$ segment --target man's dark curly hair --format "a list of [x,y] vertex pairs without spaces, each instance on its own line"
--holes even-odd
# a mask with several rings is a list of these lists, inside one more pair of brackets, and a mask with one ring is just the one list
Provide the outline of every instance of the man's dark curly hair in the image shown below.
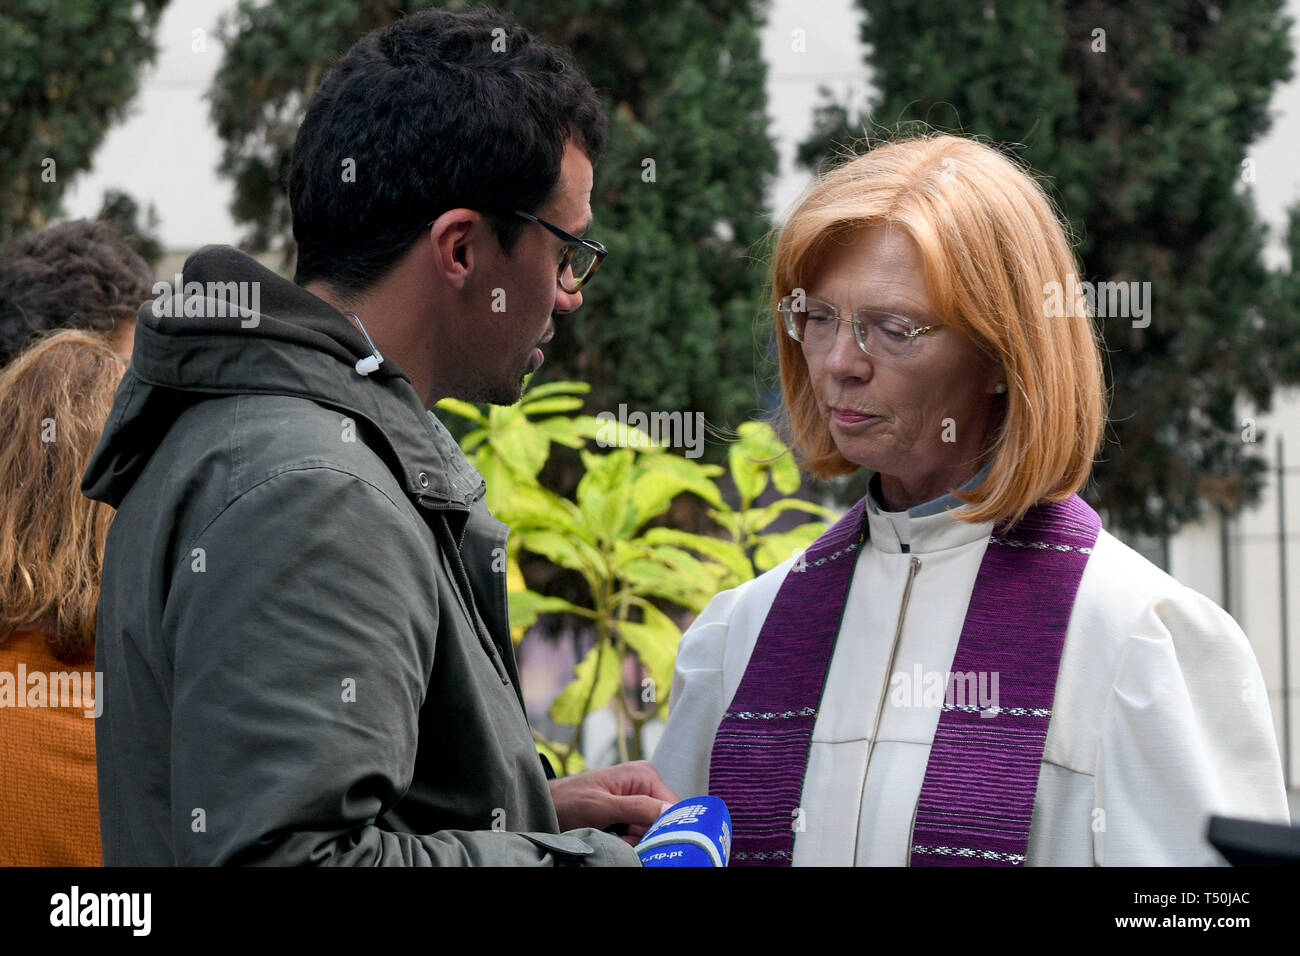
[[325,280],[341,293],[358,293],[387,273],[429,222],[451,208],[466,207],[485,211],[507,256],[523,224],[513,210],[533,211],[546,200],[558,180],[566,141],[573,140],[595,165],[605,145],[607,127],[600,98],[567,52],[535,39],[509,15],[486,7],[458,13],[428,8],[361,37],[313,93],[293,149],[289,191],[298,253],[296,283]]
[[5,363],[36,335],[67,326],[109,333],[120,320],[133,320],[140,305],[152,297],[153,275],[145,261],[125,243],[118,229],[103,221],[75,220],[13,237],[0,250],[0,365]]

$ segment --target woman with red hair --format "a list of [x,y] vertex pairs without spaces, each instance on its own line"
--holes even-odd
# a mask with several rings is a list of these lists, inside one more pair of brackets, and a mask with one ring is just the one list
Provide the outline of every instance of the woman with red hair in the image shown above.
[[733,865],[1182,865],[1220,862],[1203,837],[1211,813],[1286,821],[1287,805],[1267,693],[1248,640],[1231,617],[1102,530],[1097,514],[1079,496],[1102,436],[1106,405],[1098,342],[1066,233],[1039,183],[998,150],[968,139],[935,133],[881,145],[820,177],[785,222],[773,257],[772,277],[782,390],[791,443],[804,468],[819,477],[871,471],[867,496],[804,553],[712,601],[681,641],[667,725],[653,761],[674,792],[712,792],[728,801],[734,825]]

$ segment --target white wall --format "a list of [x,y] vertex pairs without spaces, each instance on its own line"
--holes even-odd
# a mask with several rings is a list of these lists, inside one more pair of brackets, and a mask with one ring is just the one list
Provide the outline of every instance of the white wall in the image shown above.
[[106,188],[124,189],[144,205],[153,202],[160,216],[159,234],[166,249],[190,251],[207,243],[236,243],[240,234],[228,210],[233,193],[230,183],[216,175],[222,145],[210,120],[205,94],[224,54],[214,34],[218,16],[236,7],[236,0],[172,0],[159,25],[158,57],[154,66],[142,76],[141,88],[126,120],[106,135],[91,170],[73,183],[65,197],[65,208],[70,218],[95,216]]

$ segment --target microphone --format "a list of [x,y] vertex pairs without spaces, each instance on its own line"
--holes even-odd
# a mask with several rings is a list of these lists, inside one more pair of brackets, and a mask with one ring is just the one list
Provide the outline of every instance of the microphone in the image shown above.
[[681,801],[662,814],[635,848],[644,867],[727,867],[731,844],[731,818],[724,801],[717,797],[706,795]]

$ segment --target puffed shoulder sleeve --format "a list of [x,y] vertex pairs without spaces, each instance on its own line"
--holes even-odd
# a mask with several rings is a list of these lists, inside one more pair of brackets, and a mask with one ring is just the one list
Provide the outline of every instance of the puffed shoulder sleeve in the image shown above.
[[669,788],[682,797],[707,794],[710,757],[714,736],[727,702],[723,697],[723,663],[732,612],[742,589],[736,588],[716,595],[684,634],[679,645],[669,703],[668,721],[654,753],[652,762]]
[[1207,822],[1212,813],[1275,822],[1290,821],[1276,737],[1262,673],[1245,635],[1228,613],[1194,590],[1182,588],[1152,601],[1133,625],[1124,644],[1101,722],[1096,783],[1099,814],[1094,813],[1094,854],[1098,865],[1221,865],[1224,861],[1206,841]]

